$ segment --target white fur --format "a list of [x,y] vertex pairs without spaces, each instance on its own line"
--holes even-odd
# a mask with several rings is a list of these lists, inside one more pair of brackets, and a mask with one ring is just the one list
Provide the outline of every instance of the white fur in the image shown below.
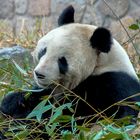
[[[36,83],[37,82],[39,86],[44,87],[49,83],[53,81],[60,83],[67,87],[67,88],[72,89],[76,87],[80,82],[84,80],[90,75],[99,75],[105,72],[112,71],[122,71],[127,73],[131,75],[136,78],[137,78],[136,74],[126,52],[124,50],[119,44],[116,40],[113,40],[113,45],[110,52],[108,53],[100,53],[99,57],[97,54],[97,50],[92,48],[89,41],[91,36],[96,28],[97,27],[90,25],[78,24],[74,23],[76,24],[70,24],[63,26],[57,28],[49,32],[49,33],[39,40],[38,44],[34,52],[34,58],[38,61],[38,65],[36,66],[35,70],[46,76],[45,80],[40,80],[35,76],[34,75]],[[58,58],[63,57],[61,56],[65,56],[68,62],[68,72],[64,75],[60,74],[58,64],[57,62]],[[44,48],[45,47],[47,47],[47,52],[39,61],[38,58],[38,54],[40,50]]]
[[128,56],[126,52],[118,42],[114,39],[113,40],[113,44],[110,51],[108,52],[110,53],[101,53],[98,58],[98,64],[97,64],[95,69],[94,70],[93,75],[101,75],[99,74],[107,72],[111,71],[122,72],[128,73],[128,74],[133,76],[134,78],[138,79],[138,78],[132,65]]

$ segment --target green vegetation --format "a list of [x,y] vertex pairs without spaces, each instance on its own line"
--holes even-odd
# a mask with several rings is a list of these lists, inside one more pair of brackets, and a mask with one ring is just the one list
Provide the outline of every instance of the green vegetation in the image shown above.
[[[31,120],[32,117],[34,117],[30,123],[22,123],[18,120],[14,120],[8,117],[8,115],[6,119],[1,117],[0,122],[0,130],[5,129],[3,128],[8,127],[8,131],[4,134],[7,136],[10,136],[12,140],[23,140],[32,138],[36,136],[35,140],[39,139],[38,137],[42,134],[48,134],[53,140],[58,139],[71,140],[72,138],[76,140],[106,140],[110,139],[117,140],[119,139],[124,140],[129,140],[136,139],[140,138],[140,135],[133,132],[139,127],[135,124],[131,124],[130,126],[131,116],[128,116],[124,118],[117,120],[103,116],[103,113],[98,112],[94,116],[90,116],[90,120],[96,117],[104,119],[93,124],[89,121],[84,123],[82,126],[77,126],[76,121],[80,118],[75,118],[74,115],[70,116],[66,115],[61,115],[63,110],[67,109],[74,114],[74,110],[72,108],[74,102],[79,100],[80,98],[73,93],[74,100],[73,98],[72,102],[69,98],[71,95],[69,91],[64,93],[63,99],[60,99],[60,101],[65,99],[69,100],[69,103],[59,104],[54,104],[50,101],[51,96],[45,96],[43,99],[34,109],[24,120]],[[10,91],[19,91],[25,89],[30,89],[32,84],[31,68],[25,60],[26,64],[25,62],[22,68],[15,62],[11,60],[1,59],[0,62],[0,73],[1,77],[0,81],[1,95],[9,92]],[[51,117],[50,118],[42,119],[43,112],[51,111]],[[140,102],[132,106],[137,108],[140,106]],[[71,128],[70,130],[66,130],[66,126],[70,126]],[[89,116],[84,118],[85,122]],[[122,104],[126,104],[125,102],[122,102]],[[40,129],[41,126],[44,129]],[[59,84],[55,86],[60,86]],[[65,127],[65,129],[62,128]]]

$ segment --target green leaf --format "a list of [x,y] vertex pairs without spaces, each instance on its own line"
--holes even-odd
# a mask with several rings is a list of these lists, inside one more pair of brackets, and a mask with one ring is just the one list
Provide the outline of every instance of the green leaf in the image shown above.
[[57,118],[54,122],[62,122],[62,123],[66,122],[70,122],[72,118],[71,116],[67,115],[61,115],[58,117]]
[[139,28],[140,27],[136,24],[132,24],[132,25],[128,27],[133,30],[138,30]]
[[100,140],[104,134],[107,134],[102,130],[100,131],[94,136],[93,140]]
[[62,110],[56,110],[58,111],[54,113],[54,114],[50,119],[50,120],[47,125],[49,125],[55,121],[62,113]]
[[132,120],[132,116],[126,116],[124,117],[119,119],[115,121],[115,125],[116,124],[120,126],[125,126],[130,124]]
[[21,131],[18,133],[17,133],[13,139],[14,140],[25,140],[25,139],[29,134],[29,133],[26,129],[25,131]]
[[23,74],[27,76],[28,76],[28,73],[23,69],[13,60],[12,61],[18,70]]
[[72,116],[71,122],[71,126],[73,134],[75,133],[77,129],[76,126],[77,126],[74,116]]
[[55,112],[53,116],[51,117],[49,122],[48,125],[55,121],[61,114],[62,116],[62,112],[65,108],[69,108],[73,105],[71,103],[67,103],[65,104],[64,104],[54,109],[53,112]]
[[117,128],[112,126],[113,125],[109,125],[104,127],[106,128],[106,129],[111,132],[115,134],[121,134],[122,133],[120,129]]
[[59,110],[61,110],[61,111],[65,109],[65,108],[69,108],[67,109],[71,108],[72,104],[73,103],[67,103],[65,104],[64,104],[55,109],[55,113],[56,112]]
[[73,138],[73,136],[71,132],[67,130],[65,130],[61,131],[61,132],[63,139],[64,140],[72,140]]
[[129,131],[133,129],[134,129],[135,125],[132,125],[127,127],[127,126],[122,128],[118,128],[111,125],[106,125],[108,126],[104,126],[106,130],[106,134],[104,135],[104,139],[103,140],[115,138],[118,139],[120,138],[121,140],[121,137],[127,140],[131,140],[128,134],[127,135],[127,131]]
[[51,109],[52,109],[52,107],[54,106],[50,105],[45,106],[47,101],[48,100],[44,100],[36,106],[33,110],[27,117],[27,119],[34,117],[36,117],[39,122],[40,122],[42,117],[43,113]]
[[131,140],[131,139],[127,133],[126,132],[122,133],[122,134],[125,140]]
[[77,128],[81,131],[90,132],[90,130],[92,129],[81,126],[76,126],[76,128]]
[[131,131],[136,128],[136,124],[132,125],[129,125],[124,127],[125,131],[127,131],[127,132],[131,130]]
[[120,134],[116,134],[109,132],[111,133],[109,133],[105,135],[104,136],[101,140],[123,140],[123,136]]
[[17,131],[21,130],[25,130],[27,126],[25,125],[15,125],[17,126],[12,126],[7,130],[10,131],[16,131],[19,130]]
[[58,123],[53,123],[50,128],[48,125],[45,125],[45,128],[47,132],[51,137],[52,135],[53,134],[55,130],[58,125]]
[[8,132],[5,132],[4,136],[9,137],[14,137],[16,135],[12,132],[6,131]]
[[53,108],[52,107],[51,105],[46,105],[48,106],[42,107],[39,111],[38,109],[36,117],[39,122],[40,122],[43,114],[44,113]]
[[79,140],[86,140],[85,134],[82,130],[82,132],[80,132],[79,136]]
[[136,102],[135,104],[139,107],[140,107],[140,102]]
[[65,140],[72,140],[73,139],[73,135],[71,134],[67,134],[62,138]]

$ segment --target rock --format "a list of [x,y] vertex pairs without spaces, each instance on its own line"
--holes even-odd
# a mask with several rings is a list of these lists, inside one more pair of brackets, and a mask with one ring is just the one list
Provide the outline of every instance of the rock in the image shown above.
[[140,0],[133,0],[136,4],[140,5]]
[[87,3],[91,5],[92,5],[98,0],[87,0]]
[[29,3],[29,10],[28,11],[30,15],[35,16],[48,16],[50,13],[50,5],[51,1],[49,0],[30,0]]
[[134,9],[134,10],[130,12],[130,16],[131,16],[136,20],[140,19],[140,8],[136,9]]
[[[118,22],[112,22],[111,26],[111,30],[113,35],[115,39],[119,41],[119,43],[123,45],[123,46],[127,52],[135,68],[136,72],[140,72],[139,58],[140,52],[140,44],[139,46],[140,42],[139,31],[137,30],[133,30],[129,29],[129,26],[133,24],[134,22],[135,24],[135,20],[131,16],[127,16],[123,18],[122,17],[121,21],[126,30],[127,30],[128,34],[126,32],[118,20]],[[128,35],[129,33],[129,37]],[[137,33],[137,37],[136,35]],[[135,34],[135,38],[134,36]],[[132,43],[133,41],[133,45]]]
[[[16,31],[16,35],[22,35],[25,30],[30,32],[28,33],[29,35],[33,34],[33,31],[36,32],[36,30],[40,28],[43,34],[47,33],[49,31],[54,27],[51,26],[55,24],[52,22],[51,21],[50,17],[45,18],[47,17],[38,18],[40,17],[35,18],[31,17],[24,17],[24,18],[20,16],[17,16],[15,20],[16,20],[17,24],[16,25],[16,29],[15,27]],[[33,36],[32,38],[34,38]]]
[[23,48],[20,46],[12,46],[14,47],[5,48],[1,48],[0,51],[0,56],[3,57],[12,57],[14,55],[18,54],[22,54],[26,52],[27,50]]
[[27,0],[15,0],[15,10],[17,14],[24,14],[26,12],[28,3]]
[[101,13],[107,16],[111,16],[112,18],[116,18],[112,12],[111,10],[112,9],[117,16],[119,17],[123,17],[125,15],[129,8],[129,1],[127,0],[106,0],[107,3],[111,8],[110,10],[109,8],[105,3],[104,1],[101,1],[98,7],[99,7],[99,11],[103,12]]
[[121,21],[123,25],[123,26],[121,25],[119,21],[115,22],[117,21],[112,22],[110,28],[112,32],[115,39],[116,39],[121,43],[123,43],[127,41],[128,39],[129,41],[129,38],[126,32],[123,27],[124,26],[127,31],[129,34],[131,38],[136,32],[136,31],[129,29],[129,26],[135,23],[134,19],[130,16],[127,16],[123,18],[122,17]]
[[136,32],[138,33],[134,40],[135,48],[137,51],[138,56],[139,54],[139,59],[138,57],[139,61],[138,60],[139,68],[139,74],[140,72],[140,35],[139,31]]
[[34,30],[36,21],[36,19],[30,17],[29,19],[29,17],[25,17],[17,16],[15,20],[16,20],[16,27],[15,25],[16,29],[16,34],[19,35],[22,33],[23,33],[24,30],[30,31]]
[[[9,33],[7,34],[12,35],[13,29],[13,25],[11,20],[4,20],[0,19],[0,32],[3,33]],[[0,45],[1,47],[1,43]],[[2,38],[1,37],[1,39],[2,39]]]
[[12,0],[0,0],[0,18],[12,18],[14,15],[14,1]]
[[97,7],[95,6],[96,7],[87,6],[86,10],[83,17],[82,23],[90,24],[98,26],[103,26],[103,23],[105,19],[106,18],[102,17],[102,16],[98,11]]
[[20,46],[12,46],[14,47],[4,48],[0,48],[0,58],[3,59],[1,58],[8,59],[14,59],[18,64],[22,64],[26,57],[27,58],[28,57],[31,63],[33,62],[32,57],[29,50],[26,49]]
[[[137,51],[137,52],[139,55],[140,57],[140,37],[138,41],[136,39],[135,47]],[[140,70],[140,69],[139,68],[139,70]]]
[[75,10],[75,18],[76,22],[81,22],[85,11],[86,5],[86,0],[70,0],[72,1],[68,0],[52,0],[51,3],[51,7],[52,17],[53,21],[54,19],[53,24],[56,23],[55,26],[57,26],[57,21],[58,17],[64,8],[65,8],[70,5],[74,5],[73,6]]
[[[92,24],[96,25],[94,21],[96,20],[93,20],[97,17],[95,16],[94,19],[91,15],[91,7],[88,6],[86,9],[85,14],[84,12],[83,18],[81,22],[87,24]],[[93,12],[93,17],[95,14]]]

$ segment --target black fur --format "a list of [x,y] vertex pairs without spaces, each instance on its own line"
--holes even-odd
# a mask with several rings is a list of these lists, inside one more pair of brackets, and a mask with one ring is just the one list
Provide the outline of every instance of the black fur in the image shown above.
[[[27,120],[25,119],[30,112],[42,101],[41,98],[46,95],[48,95],[50,94],[52,90],[51,88],[45,89],[39,92],[36,92],[36,90],[40,90],[39,89],[38,87],[35,87],[33,88],[34,92],[31,93],[30,97],[26,99],[25,96],[28,95],[24,92],[22,92],[10,93],[5,96],[1,103],[0,110],[3,116],[8,115],[14,118],[12,122],[18,123],[29,124],[33,122],[31,120]],[[11,139],[13,138],[9,136],[5,136],[5,134],[9,129],[9,124],[5,125],[5,128],[0,131],[0,140],[6,140]],[[39,137],[41,139],[49,139],[49,137],[48,135],[43,133],[39,133]],[[34,129],[35,125],[38,126],[40,125],[36,122],[37,123],[36,125],[34,121],[34,125],[29,125],[28,128]],[[31,138],[32,139],[38,137],[38,135],[36,134],[30,134]],[[45,126],[41,126],[37,128],[41,129],[40,130],[44,131]],[[48,114],[44,114],[43,117],[49,117],[49,115]],[[17,130],[13,130],[13,133],[19,131]],[[19,120],[22,119],[24,120]]]
[[68,70],[68,65],[67,61],[65,57],[62,57],[58,59],[58,62],[59,70],[61,74],[66,74],[66,73]]
[[45,46],[45,48],[41,50],[38,54],[38,59],[39,59],[44,55],[46,54],[47,48]]
[[60,15],[58,19],[58,25],[61,26],[65,24],[74,23],[74,10],[73,6],[69,5],[71,6],[69,6],[65,9],[63,11]]
[[93,47],[93,48],[97,48],[98,50],[102,52],[107,53],[109,52],[111,48],[112,40],[111,33],[109,32],[110,31],[102,27],[99,28],[97,28],[94,32],[90,40],[91,44]]
[[[50,88],[43,90],[39,92],[32,92],[29,98],[27,99],[25,99],[25,94],[26,96],[25,92],[8,93],[4,98],[1,103],[0,110],[3,114],[9,115],[13,117],[14,118],[24,118],[32,111],[34,107],[38,105],[39,102],[41,102],[41,97],[47,95],[49,95],[51,92],[52,91],[51,88]],[[37,90],[40,88],[34,87],[33,90]]]
[[[122,72],[109,72],[96,76],[91,76],[89,77],[78,86],[74,91],[76,93],[82,97],[84,98],[85,96],[85,92],[87,95],[87,102],[91,105],[96,109],[101,111],[105,109],[111,105],[128,97],[139,92],[140,92],[140,83],[127,74]],[[120,118],[128,115],[132,115],[137,116],[138,113],[139,112],[127,106],[121,106],[118,112],[117,113],[116,118]],[[94,112],[86,106],[80,104],[79,103],[77,115],[83,115],[92,114],[96,112]],[[116,112],[118,108],[117,106],[115,107],[114,107],[105,112],[107,116],[109,116]],[[128,100],[126,101],[134,101],[132,102],[140,101],[140,97],[135,97]],[[82,111],[83,109],[84,111],[84,112]]]

